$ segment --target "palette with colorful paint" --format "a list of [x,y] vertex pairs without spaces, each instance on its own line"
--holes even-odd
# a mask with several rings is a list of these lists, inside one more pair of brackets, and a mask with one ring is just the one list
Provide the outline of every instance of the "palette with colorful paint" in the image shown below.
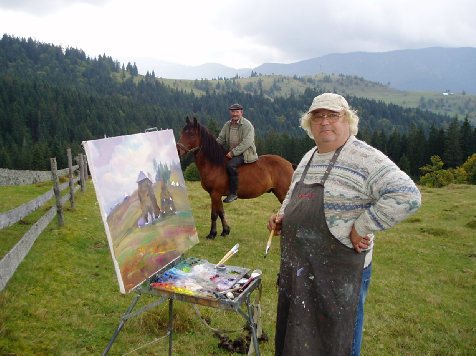
[[174,292],[175,293],[211,299],[216,299],[225,297],[221,292],[231,289],[239,281],[251,270],[249,269],[232,266],[225,266],[225,268],[217,269],[215,265],[205,260],[197,258],[191,257],[184,261],[155,278],[151,281],[150,286],[155,289],[160,289]]

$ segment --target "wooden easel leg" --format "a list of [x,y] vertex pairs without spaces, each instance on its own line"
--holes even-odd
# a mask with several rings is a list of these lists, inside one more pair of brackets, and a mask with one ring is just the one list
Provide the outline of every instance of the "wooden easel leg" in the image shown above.
[[102,356],[105,356],[108,352],[118,335],[128,318],[125,318],[132,310],[136,304],[140,296],[141,295],[137,295],[133,300],[120,322],[115,332],[102,354]]
[[173,355],[172,354],[172,342],[173,324],[173,299],[169,299],[169,356]]

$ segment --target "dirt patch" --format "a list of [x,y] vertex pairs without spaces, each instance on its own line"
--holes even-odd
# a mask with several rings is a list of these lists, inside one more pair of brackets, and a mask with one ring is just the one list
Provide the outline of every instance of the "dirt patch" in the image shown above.
[[472,229],[476,229],[476,220],[474,220],[469,222],[465,225]]
[[448,235],[448,231],[444,229],[438,228],[420,228],[420,230],[423,234],[424,233],[437,237],[446,236]]

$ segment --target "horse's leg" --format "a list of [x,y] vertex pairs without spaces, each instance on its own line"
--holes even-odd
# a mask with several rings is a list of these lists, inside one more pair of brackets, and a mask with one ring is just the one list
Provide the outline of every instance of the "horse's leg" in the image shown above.
[[216,235],[217,235],[216,222],[218,215],[217,213],[212,210],[211,215],[211,220],[212,224],[211,225],[211,229],[209,235],[205,238],[208,239],[215,239]]
[[211,229],[209,235],[205,238],[210,239],[215,239],[217,232],[216,222],[219,215],[219,209],[222,204],[221,200],[221,196],[215,196],[211,195]]
[[223,230],[220,236],[224,237],[228,235],[229,235],[231,229],[226,220],[225,213],[221,199],[220,200],[220,207],[218,210],[218,216],[220,217],[223,229]]
[[287,191],[279,191],[275,189],[273,189],[273,192],[276,197],[281,204],[284,201]]
[[276,181],[274,186],[273,188],[273,192],[276,197],[281,204],[284,200],[288,191],[289,187],[289,183],[281,177],[282,178],[277,181]]
[[216,221],[219,216],[220,218],[223,229],[221,236],[226,236],[230,233],[230,228],[227,223],[225,216],[225,212],[223,207],[222,198],[221,194],[215,194],[211,196],[212,202],[212,211],[211,215],[212,225],[210,233],[207,237],[207,239],[214,239],[217,234],[217,230]]

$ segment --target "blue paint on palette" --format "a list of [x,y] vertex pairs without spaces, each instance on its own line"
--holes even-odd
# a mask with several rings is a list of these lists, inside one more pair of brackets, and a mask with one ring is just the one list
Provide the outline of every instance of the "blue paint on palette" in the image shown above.
[[205,260],[191,257],[167,271],[151,282],[152,287],[158,289],[172,290],[176,293],[209,297],[213,296],[216,297],[217,293],[231,288],[244,276],[251,270],[233,266],[228,266],[223,270],[216,269],[214,265]]

